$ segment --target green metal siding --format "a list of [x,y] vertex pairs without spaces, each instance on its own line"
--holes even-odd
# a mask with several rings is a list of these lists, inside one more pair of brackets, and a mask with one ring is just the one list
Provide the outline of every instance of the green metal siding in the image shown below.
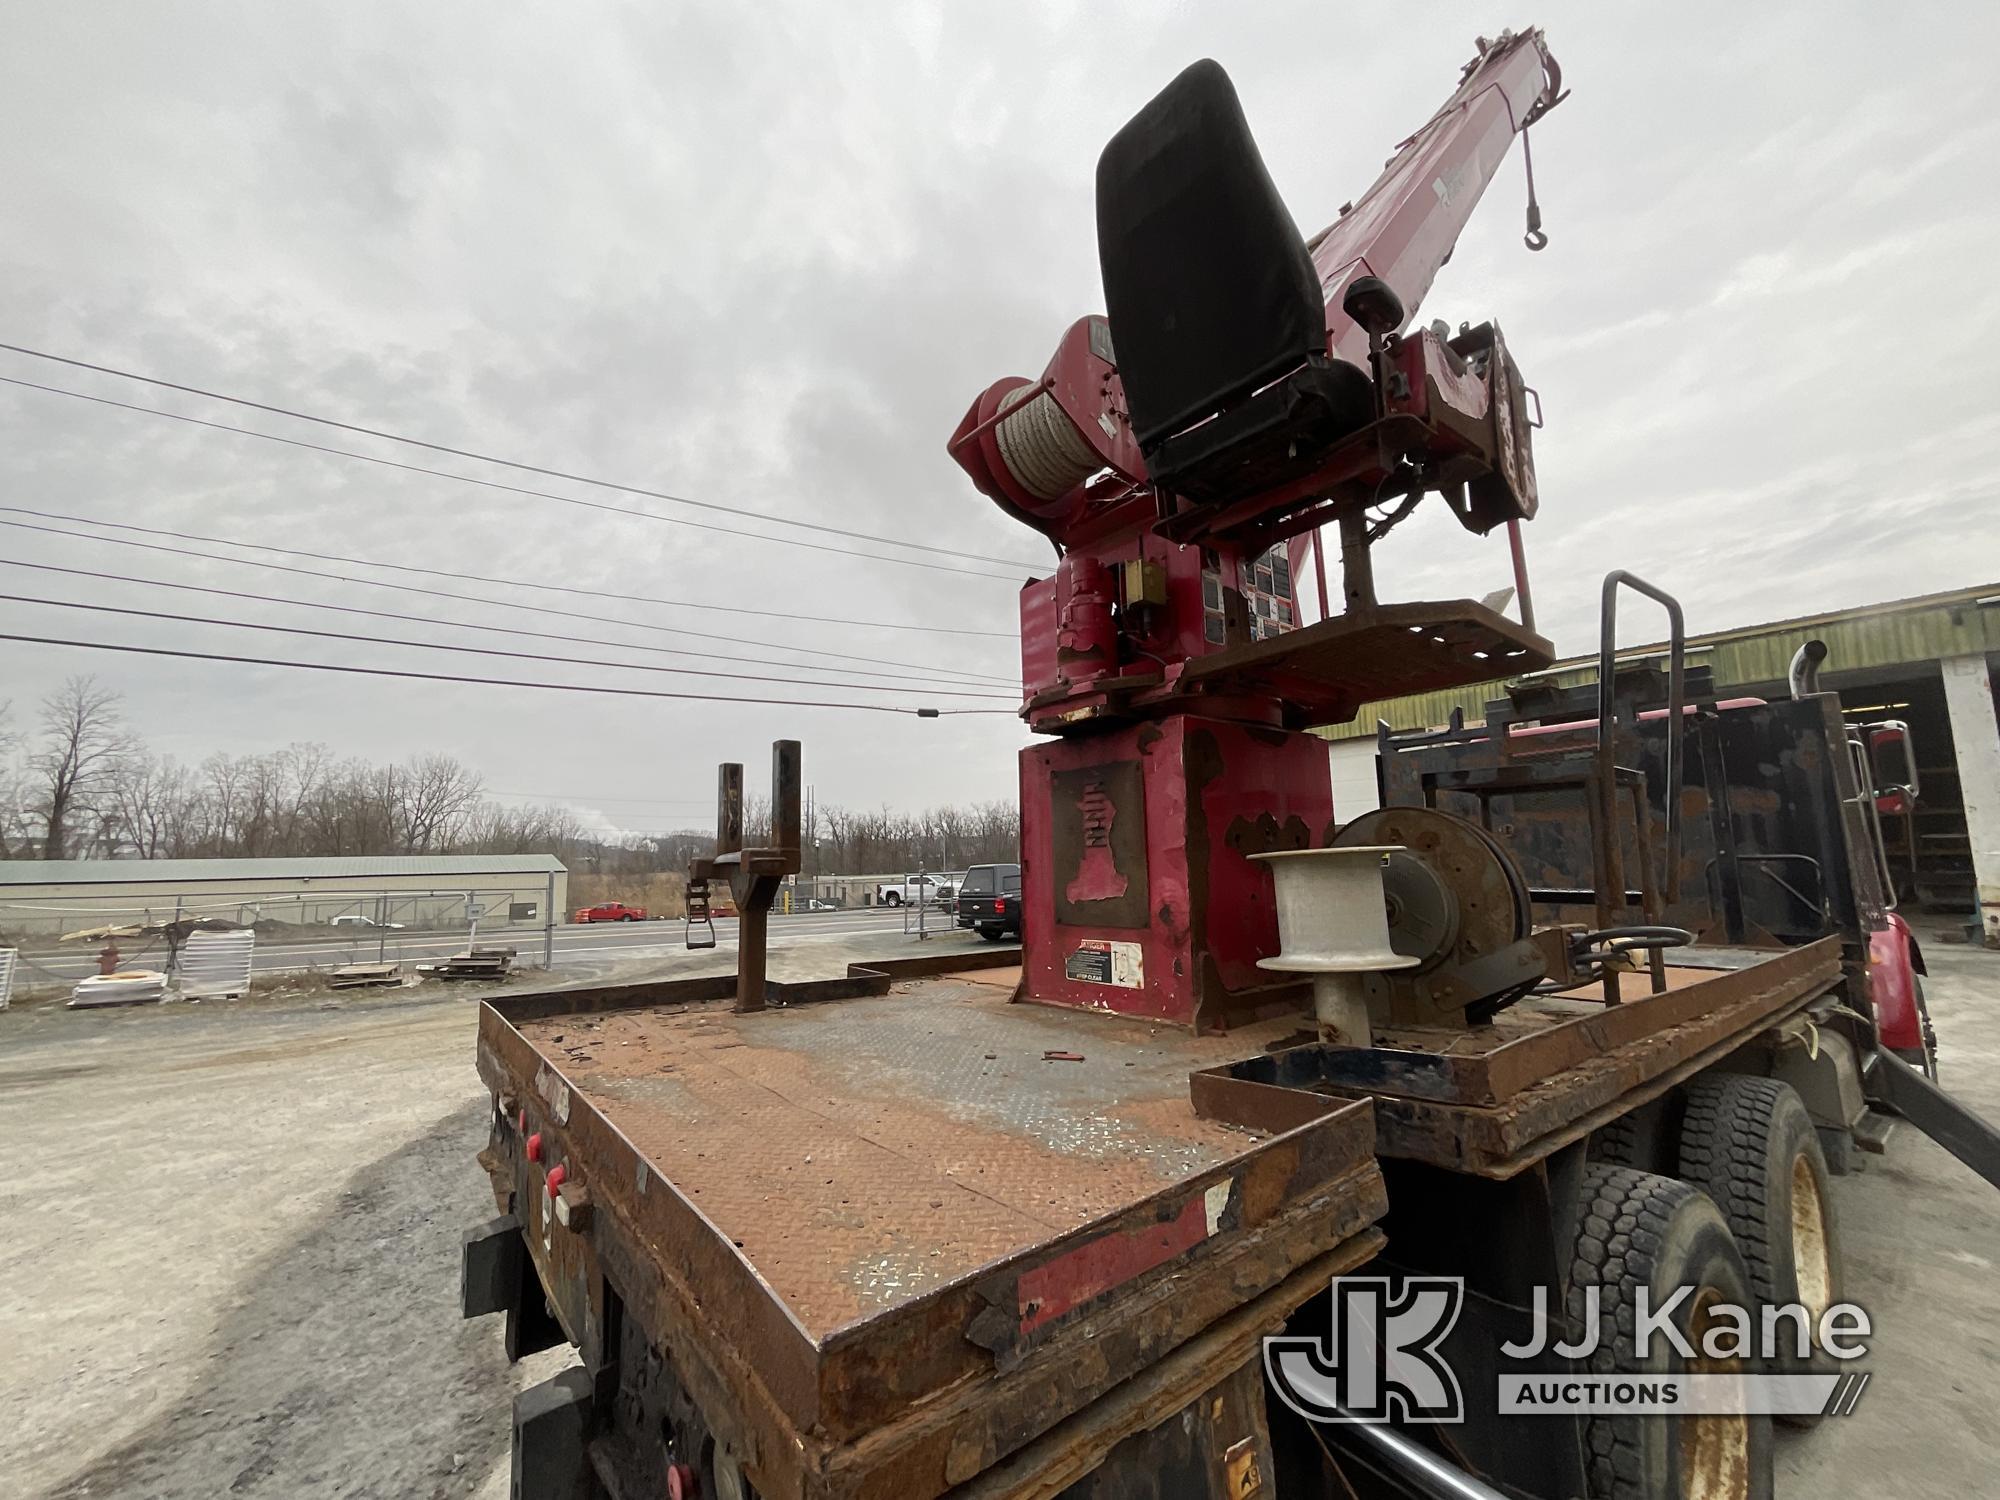
[[[1690,660],[1708,664],[1720,689],[1784,682],[1792,656],[1805,639],[1816,637],[1828,643],[1827,671],[1834,673],[1931,663],[1948,656],[2000,653],[2000,584],[1690,638]],[[1378,718],[1399,730],[1446,724],[1454,707],[1463,709],[1468,722],[1479,722],[1487,702],[1503,695],[1507,678],[1467,687],[1365,704],[1352,722],[1317,731],[1329,739],[1342,740],[1373,735]],[[1569,686],[1595,680],[1595,655],[1559,661],[1545,676]],[[1664,653],[1666,642],[1620,649],[1620,657]]]

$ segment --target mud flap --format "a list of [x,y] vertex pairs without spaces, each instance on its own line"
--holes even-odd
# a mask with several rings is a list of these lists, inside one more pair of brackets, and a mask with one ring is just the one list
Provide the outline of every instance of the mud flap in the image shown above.
[[510,1214],[502,1215],[464,1233],[462,1239],[461,1316],[468,1319],[509,1310],[517,1299],[526,1256],[518,1220]]
[[596,1483],[589,1464],[587,1449],[593,1406],[593,1380],[583,1367],[575,1366],[519,1394],[514,1401],[510,1500],[599,1500],[603,1493]]
[[513,1215],[503,1215],[465,1232],[462,1242],[461,1293],[462,1316],[468,1319],[493,1313],[506,1313],[505,1347],[510,1363],[568,1341],[562,1326],[549,1309],[546,1295],[527,1253],[519,1222]]
[[1917,1069],[1885,1049],[1877,1049],[1863,1079],[1869,1099],[1879,1108],[1904,1118],[1996,1188],[2000,1188],[2000,1131],[1937,1087]]

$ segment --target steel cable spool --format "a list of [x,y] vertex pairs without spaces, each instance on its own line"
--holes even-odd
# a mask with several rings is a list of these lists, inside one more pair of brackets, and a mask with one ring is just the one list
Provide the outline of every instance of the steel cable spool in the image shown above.
[[1390,935],[1395,951],[1413,959],[1413,968],[1373,978],[1394,1017],[1410,1023],[1478,1024],[1515,999],[1546,972],[1539,966],[1495,975],[1480,965],[1501,957],[1529,937],[1533,929],[1530,894],[1517,865],[1496,838],[1473,821],[1434,808],[1391,805],[1361,815],[1341,829],[1332,846],[1400,845],[1383,876]]
[[1015,481],[1038,500],[1053,500],[1071,491],[1103,465],[1049,392],[1034,386],[1022,386],[1001,398],[1001,406],[1007,412],[992,432],[1002,459]]

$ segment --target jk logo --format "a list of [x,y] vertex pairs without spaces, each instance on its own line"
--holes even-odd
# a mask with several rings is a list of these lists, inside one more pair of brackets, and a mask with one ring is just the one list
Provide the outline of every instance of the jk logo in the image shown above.
[[1264,1341],[1264,1367],[1271,1385],[1294,1411],[1312,1421],[1457,1423],[1463,1420],[1462,1394],[1456,1377],[1437,1350],[1461,1314],[1464,1279],[1410,1276],[1392,1291],[1390,1280],[1380,1277],[1336,1277],[1332,1283],[1330,1338],[1324,1341],[1310,1336],[1271,1336]]

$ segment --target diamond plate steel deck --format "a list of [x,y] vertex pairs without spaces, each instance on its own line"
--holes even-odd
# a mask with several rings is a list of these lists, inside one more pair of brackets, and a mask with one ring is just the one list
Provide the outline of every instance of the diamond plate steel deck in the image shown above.
[[[766,1494],[800,1500],[938,1496],[1179,1351],[1217,1322],[1269,1301],[1269,1328],[1333,1275],[1374,1254],[1387,1195],[1373,1153],[1372,1107],[1315,1100],[1311,1117],[1260,1134],[1196,1118],[1187,1092],[1190,1070],[1254,1054],[1290,1033],[1287,1021],[1197,1039],[1178,1027],[1016,1003],[1006,953],[851,966],[845,978],[770,985],[773,1009],[737,1016],[731,976],[517,993],[482,1007],[478,1066],[496,1102],[486,1164],[502,1207],[518,1213],[535,1271],[587,1366],[622,1358],[608,1331],[629,1315]],[[556,1222],[552,1181],[571,1218]]]
[[970,975],[899,985],[891,995],[753,1014],[647,1009],[526,1021],[520,1030],[629,1141],[657,1174],[676,1185],[740,1250],[815,1338],[1078,1227],[1248,1149],[1252,1136],[1193,1116],[1186,1095],[1189,1070],[1242,1057],[1291,1029],[1288,1024],[1197,1041],[1176,1029],[1010,1004],[1006,991]]

